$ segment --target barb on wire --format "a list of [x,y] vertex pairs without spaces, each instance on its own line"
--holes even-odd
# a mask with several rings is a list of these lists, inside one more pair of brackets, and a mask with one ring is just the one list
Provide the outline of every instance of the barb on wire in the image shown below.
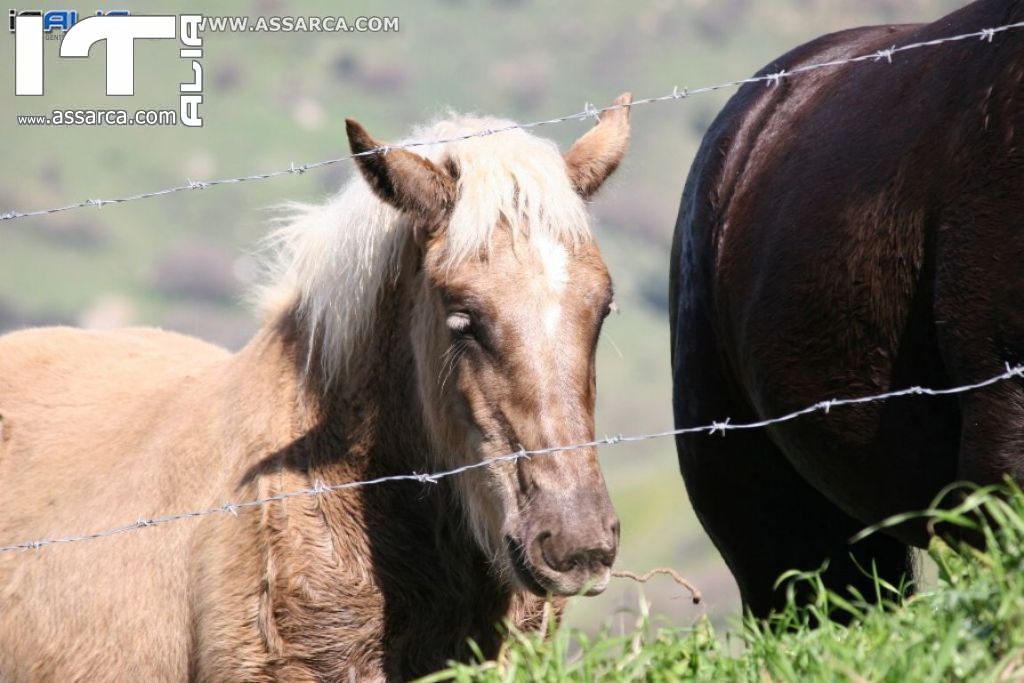
[[224,503],[218,506],[196,511],[139,519],[134,523],[85,534],[26,541],[0,546],[0,553],[22,550],[37,550],[47,546],[80,542],[118,535],[126,532],[185,520],[226,513],[236,516],[239,510],[258,507],[295,498],[325,495],[337,491],[360,488],[390,482],[408,481],[435,484],[442,479],[503,462],[512,462],[533,457],[627,443],[671,437],[687,434],[720,434],[724,437],[728,431],[756,429],[783,423],[816,412],[827,413],[835,407],[879,402],[905,396],[939,396],[961,394],[987,387],[1015,378],[1024,378],[1024,365],[1007,365],[1004,372],[979,382],[954,387],[937,389],[918,386],[867,396],[825,400],[777,417],[744,423],[733,423],[728,418],[705,425],[687,427],[645,434],[627,435],[620,434],[571,445],[562,445],[530,450],[521,447],[517,451],[450,469],[427,474],[417,473],[383,476],[372,479],[334,484],[326,484],[320,480],[315,481],[313,487],[279,493],[272,496],[235,503]]
[[693,583],[683,577],[676,571],[669,567],[658,567],[650,570],[641,575],[635,573],[627,570],[617,570],[612,572],[612,577],[625,578],[630,579],[639,583],[647,583],[655,574],[664,574],[670,576],[674,582],[686,589],[691,595],[692,604],[700,604],[703,598],[702,593]]
[[293,162],[285,169],[263,173],[201,182],[189,180],[185,184],[148,192],[109,199],[91,199],[53,208],[30,211],[11,210],[0,213],[0,221],[51,214],[92,206],[100,207],[109,204],[119,204],[158,197],[185,191],[198,190],[224,185],[264,180],[302,173],[351,160],[359,156],[387,153],[391,149],[404,149],[457,142],[478,137],[483,137],[513,130],[527,130],[543,126],[595,118],[608,111],[688,98],[692,96],[762,82],[769,86],[779,85],[781,81],[812,71],[852,64],[884,60],[891,65],[894,55],[914,50],[977,38],[981,42],[992,43],[997,34],[1024,27],[1024,21],[977,31],[908,44],[854,57],[809,64],[765,75],[733,80],[693,89],[675,87],[667,94],[596,108],[587,103],[583,111],[559,117],[485,130],[448,138],[426,141],[418,141],[381,147],[354,154],[298,165]]

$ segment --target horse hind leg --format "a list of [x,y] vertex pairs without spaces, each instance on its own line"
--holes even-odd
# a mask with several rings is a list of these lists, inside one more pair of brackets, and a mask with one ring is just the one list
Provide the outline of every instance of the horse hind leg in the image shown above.
[[[702,435],[682,437],[679,444],[680,461],[690,498],[700,520],[714,542],[737,581],[745,609],[762,618],[786,605],[786,586],[775,587],[780,575],[789,570],[811,571],[828,564],[821,578],[826,589],[849,597],[853,591],[873,603],[878,596],[871,572],[895,587],[905,586],[913,577],[909,548],[898,540],[877,533],[851,545],[850,539],[865,526],[843,512],[802,479],[763,433],[731,433],[724,439]],[[805,604],[814,597],[809,584],[794,583],[797,603]]]
[[[874,571],[880,579],[896,587],[907,586],[913,577],[910,549],[902,542],[878,533],[853,544],[849,540],[866,526],[846,514],[799,475],[765,430],[731,431],[724,436],[703,433],[682,435],[677,438],[679,463],[694,510],[736,579],[745,609],[762,618],[786,606],[786,586],[775,587],[780,575],[789,570],[815,570],[829,563],[821,578],[828,590],[849,596],[852,590],[872,603],[879,597],[874,579],[866,573]],[[675,410],[677,427],[706,423],[729,416],[739,421],[753,418],[740,401],[729,398],[729,386],[713,355],[699,355],[700,347],[691,336],[689,349],[682,354],[675,378]],[[798,603],[806,603],[814,597],[809,585],[799,582],[792,585]],[[833,618],[842,621],[849,615],[837,614]]]

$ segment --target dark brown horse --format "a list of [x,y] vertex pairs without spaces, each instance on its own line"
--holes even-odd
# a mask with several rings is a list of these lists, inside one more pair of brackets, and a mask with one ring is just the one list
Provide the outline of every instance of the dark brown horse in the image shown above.
[[[714,122],[701,147],[685,188],[672,251],[671,307],[675,418],[678,426],[773,416],[829,398],[870,394],[911,385],[940,386],[972,382],[1024,361],[1024,49],[1024,30],[995,34],[990,45],[977,39],[899,53],[894,58],[808,72],[767,87],[762,83],[743,87]],[[908,524],[850,545],[853,533],[894,513],[926,507],[942,486],[956,480],[992,483],[1007,474],[1024,479],[1024,387],[1017,379],[954,398],[911,397],[832,410],[758,431],[682,436],[677,441],[681,469],[695,510],[737,579],[745,606],[763,616],[782,601],[773,583],[788,568],[812,569],[829,560],[825,581],[833,589],[854,586],[869,596],[874,589],[857,564],[895,582],[910,575],[908,546],[924,546],[929,536],[923,523]],[[871,27],[830,34],[793,50],[766,67],[765,74],[1024,20],[1024,1],[981,0],[932,24]]]

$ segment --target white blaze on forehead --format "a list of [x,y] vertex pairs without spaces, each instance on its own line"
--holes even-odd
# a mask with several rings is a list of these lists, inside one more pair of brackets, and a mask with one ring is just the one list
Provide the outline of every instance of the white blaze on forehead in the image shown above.
[[564,245],[549,238],[543,237],[536,240],[536,248],[543,268],[542,321],[545,333],[549,336],[553,336],[558,330],[562,312],[561,299],[569,279],[568,270],[568,253]]
[[549,336],[553,336],[557,330],[561,315],[561,304],[555,303],[549,305],[545,308],[543,322],[545,333]]

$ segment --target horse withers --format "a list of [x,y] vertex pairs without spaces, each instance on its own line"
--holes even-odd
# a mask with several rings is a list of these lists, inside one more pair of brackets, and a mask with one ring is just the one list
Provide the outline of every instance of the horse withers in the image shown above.
[[[1024,31],[1018,30],[903,52],[884,58],[890,48],[1024,21],[1024,1],[980,0],[932,24],[870,27],[831,34],[797,48],[769,65],[761,75],[796,70],[805,65],[879,53],[879,59],[810,71],[777,81],[743,86],[711,126],[689,174],[676,227],[671,266],[671,309],[675,418],[678,426],[761,420],[828,399],[863,396],[915,385],[938,387],[973,383],[1024,361],[1024,276]],[[815,570],[828,559],[827,587],[875,596],[871,571],[894,585],[911,576],[908,547],[928,544],[925,522],[906,523],[851,545],[855,533],[894,514],[926,508],[946,484],[960,480],[986,484],[1024,475],[1024,387],[1015,379],[960,396],[906,398],[832,409],[757,431],[729,432],[727,436],[685,435],[677,439],[680,464],[693,507],[735,576],[746,607],[760,617],[781,606],[785,590],[774,582],[787,569]]]
[[[0,479],[5,485],[0,544],[89,533],[150,518],[368,479],[457,468],[513,452],[592,440],[596,343],[612,301],[611,280],[588,226],[585,202],[618,165],[628,145],[628,94],[563,156],[552,143],[517,129],[476,137],[465,136],[512,125],[507,121],[459,116],[418,130],[412,141],[465,138],[456,142],[369,154],[379,145],[356,121],[347,124],[360,173],[326,206],[298,207],[270,239],[266,285],[259,294],[267,322],[237,355],[193,339],[149,328],[109,332],[40,328],[0,338]],[[432,483],[407,481],[294,497],[91,540],[0,554],[0,678],[6,680],[158,681],[405,680],[471,656],[470,638],[491,656],[501,643],[500,622],[536,630],[543,620],[545,601],[604,589],[617,551],[619,527],[593,447],[553,455],[501,461]]]

